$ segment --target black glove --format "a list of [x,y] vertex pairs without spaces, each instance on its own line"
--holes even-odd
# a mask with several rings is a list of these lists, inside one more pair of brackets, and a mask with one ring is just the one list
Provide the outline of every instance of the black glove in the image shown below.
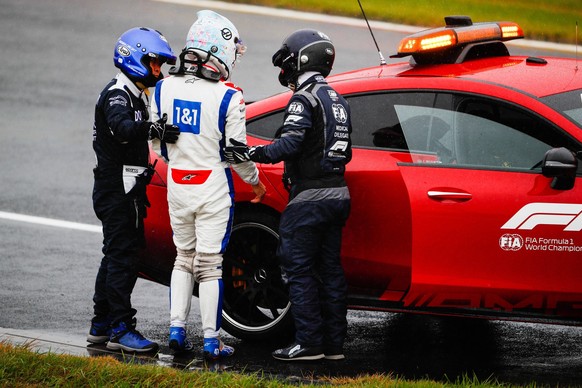
[[180,131],[178,127],[174,125],[170,124],[166,124],[167,118],[167,114],[164,114],[162,118],[155,122],[150,123],[149,130],[149,139],[157,138],[167,143],[174,143],[177,141]]
[[232,146],[227,146],[224,151],[225,157],[228,163],[233,164],[237,164],[245,162],[251,160],[257,162],[263,163],[267,162],[263,146],[254,146],[250,147],[245,144],[234,139],[230,138],[229,140]]
[[251,160],[249,152],[250,151],[250,147],[243,143],[238,141],[231,138],[229,140],[232,145],[225,147],[224,152],[225,158],[228,163],[233,164],[237,164],[245,162]]
[[158,160],[156,159],[153,164],[149,164],[143,172],[136,176],[136,183],[134,187],[129,191],[128,195],[133,195],[137,199],[137,203],[142,204],[146,207],[151,207],[147,197],[146,192],[146,186],[149,185],[155,173],[155,168]]
[[153,164],[148,164],[148,166],[142,173],[137,176],[137,181],[146,186],[151,182],[152,178],[155,173],[155,167],[157,163],[158,160],[156,159]]

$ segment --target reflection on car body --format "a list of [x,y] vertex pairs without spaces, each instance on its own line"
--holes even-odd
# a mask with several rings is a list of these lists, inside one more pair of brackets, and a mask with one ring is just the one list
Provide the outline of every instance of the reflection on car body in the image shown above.
[[[524,36],[515,23],[472,23],[469,18],[450,18],[446,27],[425,31],[404,39],[398,56],[412,55],[411,61],[357,70],[328,77],[328,81],[350,102],[353,125],[353,159],[345,172],[352,198],[352,213],[343,234],[342,259],[349,286],[349,300],[351,308],[433,313],[582,324],[582,185],[581,177],[582,125],[582,81],[575,59],[511,57],[503,41]],[[260,165],[261,179],[270,184],[263,204],[250,204],[253,194],[242,182],[235,180],[236,206],[231,240],[224,261],[225,300],[222,326],[231,334],[243,338],[269,338],[292,330],[287,296],[276,256],[278,219],[287,202],[287,193],[281,181],[282,165]],[[146,223],[149,248],[142,261],[142,277],[168,285],[174,254],[165,199],[165,166],[158,162],[158,174],[147,190],[152,204]],[[291,93],[284,93],[247,105],[248,144],[266,144],[275,137]]]

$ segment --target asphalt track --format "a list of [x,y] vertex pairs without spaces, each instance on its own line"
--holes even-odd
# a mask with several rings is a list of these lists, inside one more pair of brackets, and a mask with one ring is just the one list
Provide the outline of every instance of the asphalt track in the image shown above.
[[[100,258],[101,235],[91,205],[93,154],[91,147],[91,130],[94,102],[102,88],[115,73],[111,58],[115,39],[124,31],[136,25],[153,26],[164,33],[176,51],[180,50],[187,30],[199,9],[213,8],[231,18],[238,27],[249,50],[234,72],[234,81],[245,90],[245,98],[250,101],[282,91],[269,60],[285,35],[299,28],[312,27],[323,30],[334,39],[338,52],[335,72],[379,64],[379,56],[363,21],[281,11],[275,15],[263,8],[246,8],[220,2],[168,1],[0,0],[0,43],[3,59],[0,75],[0,280],[0,340],[32,343],[41,350],[93,356],[104,354],[104,349],[88,347],[85,338],[90,318],[93,284]],[[466,375],[503,382],[557,385],[582,385],[582,334],[581,329],[561,326],[451,319],[396,314],[350,311],[346,361],[286,364],[272,360],[270,353],[279,343],[249,343],[224,335],[237,349],[236,356],[224,364],[206,365],[197,354],[190,357],[174,357],[167,347],[168,291],[165,287],[139,280],[132,300],[138,311],[138,327],[145,335],[163,344],[158,357],[139,357],[142,362],[186,369],[209,369],[260,372],[293,381],[308,381],[326,376],[356,376],[363,373],[384,373],[413,379],[426,377],[453,381]],[[402,36],[417,29],[373,22],[377,40],[385,57],[391,54]],[[542,55],[550,48],[557,55],[574,56],[571,46],[550,46],[522,41],[512,52]],[[200,341],[199,322],[195,302],[189,333],[195,341]]]

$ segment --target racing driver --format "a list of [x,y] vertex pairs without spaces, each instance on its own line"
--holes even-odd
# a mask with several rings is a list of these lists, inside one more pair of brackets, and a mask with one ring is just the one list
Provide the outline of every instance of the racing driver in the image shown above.
[[[188,33],[185,47],[180,56],[180,66],[170,70],[171,76],[159,82],[156,87],[152,112],[155,119],[167,115],[169,121],[180,128],[180,139],[173,145],[155,140],[153,146],[168,162],[168,201],[173,237],[177,250],[170,286],[170,322],[169,345],[174,351],[193,351],[193,346],[186,336],[187,320],[191,305],[194,283],[199,282],[199,297],[203,336],[203,349],[205,357],[212,360],[233,355],[234,349],[220,341],[223,290],[222,275],[223,252],[228,244],[234,211],[234,190],[231,170],[223,155],[226,137],[246,141],[246,109],[241,89],[228,82],[237,59],[245,50],[235,26],[226,18],[210,10],[201,10]],[[265,193],[265,187],[259,179],[258,170],[252,161],[233,166],[236,173],[251,186],[256,196],[251,202],[260,202]]]

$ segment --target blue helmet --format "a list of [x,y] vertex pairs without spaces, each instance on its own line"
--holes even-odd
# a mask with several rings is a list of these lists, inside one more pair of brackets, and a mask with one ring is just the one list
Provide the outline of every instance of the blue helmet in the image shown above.
[[137,27],[129,30],[122,34],[118,40],[115,47],[113,60],[116,67],[117,67],[134,82],[140,82],[147,87],[154,87],[157,81],[163,78],[163,74],[160,73],[159,77],[154,76],[151,71],[149,64],[150,58],[159,58],[163,63],[166,62],[171,65],[176,64],[176,58],[166,38],[158,31],[154,29],[142,27]]

